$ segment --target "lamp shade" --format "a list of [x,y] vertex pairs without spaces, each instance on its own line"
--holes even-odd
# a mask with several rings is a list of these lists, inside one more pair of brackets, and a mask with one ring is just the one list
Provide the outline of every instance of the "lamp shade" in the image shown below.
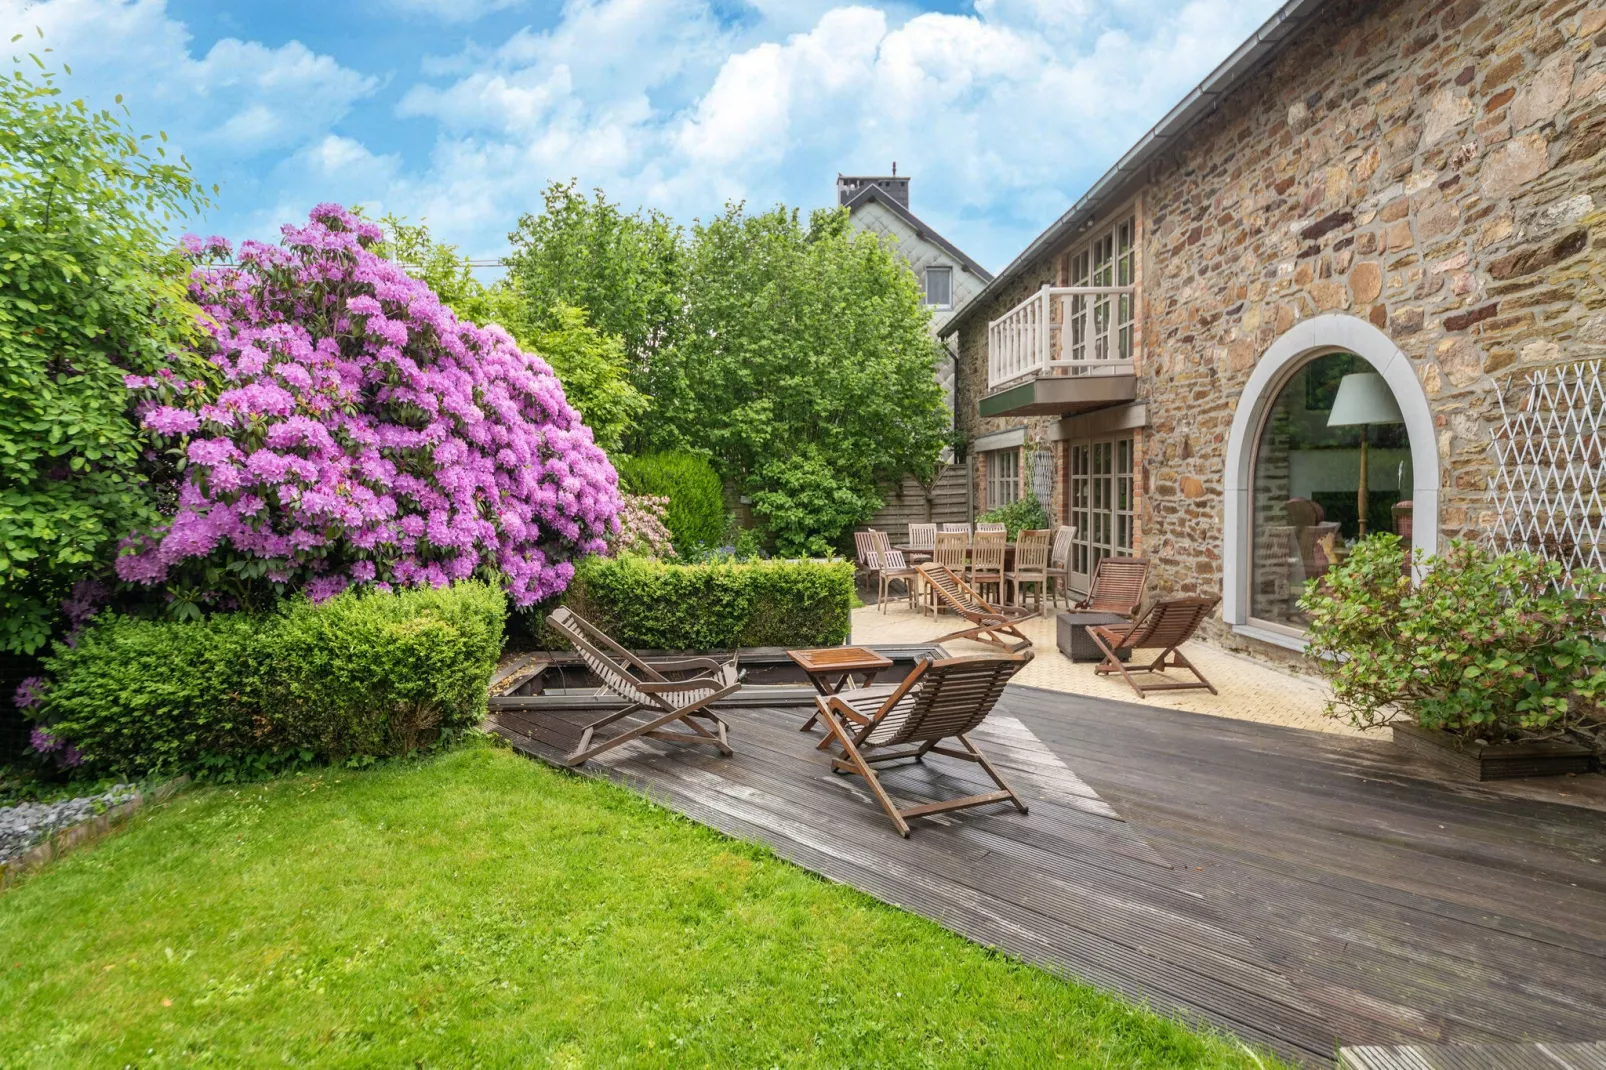
[[1374,371],[1346,374],[1340,382],[1327,424],[1331,427],[1342,426],[1404,423],[1404,418],[1393,394],[1383,377]]

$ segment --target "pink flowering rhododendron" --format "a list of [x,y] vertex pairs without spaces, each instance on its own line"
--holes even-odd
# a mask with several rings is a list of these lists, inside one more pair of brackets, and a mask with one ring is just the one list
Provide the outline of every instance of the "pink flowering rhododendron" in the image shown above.
[[[239,267],[199,266],[192,275],[191,295],[206,313],[207,355],[220,374],[215,386],[162,374],[126,379],[142,399],[142,422],[169,445],[179,466],[174,515],[162,530],[131,534],[116,565],[120,579],[144,584],[244,580],[299,587],[319,601],[357,583],[376,587],[444,585],[486,568],[501,574],[516,605],[528,605],[564,590],[573,572],[572,557],[602,551],[621,507],[616,474],[543,360],[520,351],[503,330],[461,323],[427,286],[369,250],[382,232],[336,205],[320,205],[304,228],[286,227],[283,248],[248,242],[239,249]],[[190,237],[183,247],[199,258],[228,255],[226,243]]]

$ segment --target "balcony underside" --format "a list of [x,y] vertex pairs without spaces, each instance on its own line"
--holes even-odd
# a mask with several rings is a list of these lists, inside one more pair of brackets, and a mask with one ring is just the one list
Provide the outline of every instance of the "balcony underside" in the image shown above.
[[991,394],[979,400],[979,412],[982,417],[1053,415],[1069,415],[1129,403],[1136,398],[1136,376],[1132,374],[1119,375],[1039,376]]

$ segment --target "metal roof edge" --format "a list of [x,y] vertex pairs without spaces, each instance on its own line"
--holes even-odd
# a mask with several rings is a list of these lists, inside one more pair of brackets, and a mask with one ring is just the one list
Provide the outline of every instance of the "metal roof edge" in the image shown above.
[[1329,0],[1289,0],[1173,107],[1122,156],[1072,206],[1036,238],[986,285],[955,312],[939,331],[939,338],[955,334],[981,306],[1080,223],[1110,194],[1120,189],[1173,139],[1186,132],[1200,117],[1214,110],[1217,99],[1238,86],[1265,58],[1282,46]]

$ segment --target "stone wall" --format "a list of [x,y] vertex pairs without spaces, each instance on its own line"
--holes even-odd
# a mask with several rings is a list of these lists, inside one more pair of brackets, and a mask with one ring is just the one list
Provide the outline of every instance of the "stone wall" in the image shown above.
[[[1240,394],[1255,364],[1274,339],[1302,319],[1322,312],[1346,312],[1378,326],[1410,357],[1434,413],[1441,464],[1441,529],[1445,536],[1477,534],[1486,524],[1487,446],[1499,396],[1536,365],[1606,355],[1606,10],[1585,2],[1337,2],[1283,54],[1228,97],[1149,173],[1143,192],[1140,398],[1147,400],[1150,426],[1143,438],[1143,551],[1155,561],[1153,592],[1215,592],[1221,587],[1221,497],[1228,433]],[[1055,275],[1056,248],[961,332],[960,412],[972,434],[1004,425],[974,419],[974,402],[986,389],[986,323]]]

